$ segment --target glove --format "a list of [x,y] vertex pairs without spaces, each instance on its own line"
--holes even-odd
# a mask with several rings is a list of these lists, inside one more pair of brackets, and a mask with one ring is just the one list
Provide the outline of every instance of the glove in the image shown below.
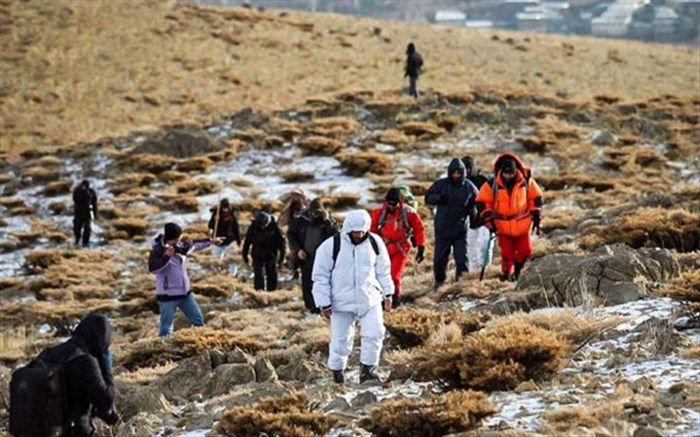
[[109,425],[113,425],[117,423],[120,419],[119,415],[118,414],[114,408],[113,407],[104,419],[105,423]]
[[532,222],[533,233],[534,233],[539,236],[541,233],[540,223],[541,221],[541,215],[539,210],[535,210],[531,212]]
[[482,215],[483,221],[484,219],[484,224],[489,230],[494,231],[495,231],[495,222],[494,215],[492,211],[485,211]]
[[445,204],[449,202],[449,195],[446,193],[442,193],[438,201],[438,203],[443,204]]
[[425,258],[424,254],[425,250],[425,247],[423,246],[419,246],[418,249],[418,251],[416,255],[416,261],[419,263],[423,262]]

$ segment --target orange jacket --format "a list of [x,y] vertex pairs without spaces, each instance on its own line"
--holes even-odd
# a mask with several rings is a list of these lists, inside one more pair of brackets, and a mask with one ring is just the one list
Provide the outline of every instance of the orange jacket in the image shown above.
[[[495,195],[491,184],[483,184],[476,198],[476,202],[482,209],[481,216],[485,217],[493,213],[496,226],[496,232],[510,236],[519,236],[529,233],[532,223],[531,213],[539,209],[542,204],[542,190],[532,177],[528,178],[524,177],[531,171],[525,167],[517,156],[512,154],[504,154],[496,160],[495,172],[497,172],[494,184],[496,191]],[[513,158],[517,164],[515,183],[510,191],[505,185],[498,168],[498,164],[502,157]]]
[[407,255],[411,247],[411,242],[408,237],[404,224],[402,223],[401,212],[402,208],[407,207],[407,220],[414,238],[416,246],[425,246],[425,236],[424,227],[419,215],[411,208],[405,205],[402,201],[392,213],[387,207],[385,222],[380,232],[379,223],[385,204],[373,210],[371,214],[372,223],[369,231],[376,233],[382,237],[387,247],[390,257],[398,253],[403,253]]

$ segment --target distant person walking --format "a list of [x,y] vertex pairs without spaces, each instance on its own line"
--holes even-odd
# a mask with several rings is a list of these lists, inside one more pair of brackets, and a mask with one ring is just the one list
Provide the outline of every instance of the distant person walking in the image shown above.
[[418,78],[422,72],[423,60],[420,54],[416,50],[414,43],[410,42],[408,45],[406,50],[405,77],[409,77],[409,95],[415,98],[418,98],[417,83]]
[[252,256],[254,275],[254,290],[276,291],[278,284],[278,275],[277,268],[283,266],[286,250],[286,243],[279,226],[271,214],[261,211],[250,225],[245,238],[242,253],[244,264],[249,265],[249,252]]
[[77,246],[82,238],[82,246],[86,248],[89,244],[91,233],[91,222],[97,213],[97,197],[95,191],[91,188],[88,179],[82,181],[80,185],[74,189],[73,193],[74,209],[74,227],[75,245]]
[[234,241],[239,247],[241,243],[240,231],[238,221],[234,211],[231,207],[228,199],[222,199],[218,207],[214,207],[210,210],[212,214],[208,223],[208,229],[212,238],[220,237],[224,239],[221,245],[214,245],[212,251],[215,258],[222,259],[230,246]]

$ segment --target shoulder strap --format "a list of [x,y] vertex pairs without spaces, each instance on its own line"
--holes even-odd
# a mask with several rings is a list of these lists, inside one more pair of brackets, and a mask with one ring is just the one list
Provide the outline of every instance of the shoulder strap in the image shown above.
[[379,219],[378,224],[378,232],[380,233],[386,222],[387,210],[385,204],[382,208]]
[[333,236],[333,252],[332,256],[334,268],[338,257],[340,249],[341,243],[341,238],[339,233],[335,233]]
[[412,237],[413,231],[410,225],[408,218],[409,207],[407,205],[403,205],[403,207],[401,213],[401,220],[403,224],[406,235],[409,239]]
[[378,244],[376,240],[372,234],[370,232],[369,237],[369,239],[372,247],[374,251],[377,256],[379,255],[379,249]]

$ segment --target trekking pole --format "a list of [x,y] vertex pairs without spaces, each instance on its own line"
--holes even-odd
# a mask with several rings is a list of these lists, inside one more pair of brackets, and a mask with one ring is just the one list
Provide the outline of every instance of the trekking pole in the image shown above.
[[479,278],[479,281],[482,281],[484,276],[485,270],[489,261],[489,255],[491,252],[493,246],[493,242],[495,238],[495,233],[490,230],[489,235],[489,240],[486,247],[484,251],[482,262],[482,266]]

